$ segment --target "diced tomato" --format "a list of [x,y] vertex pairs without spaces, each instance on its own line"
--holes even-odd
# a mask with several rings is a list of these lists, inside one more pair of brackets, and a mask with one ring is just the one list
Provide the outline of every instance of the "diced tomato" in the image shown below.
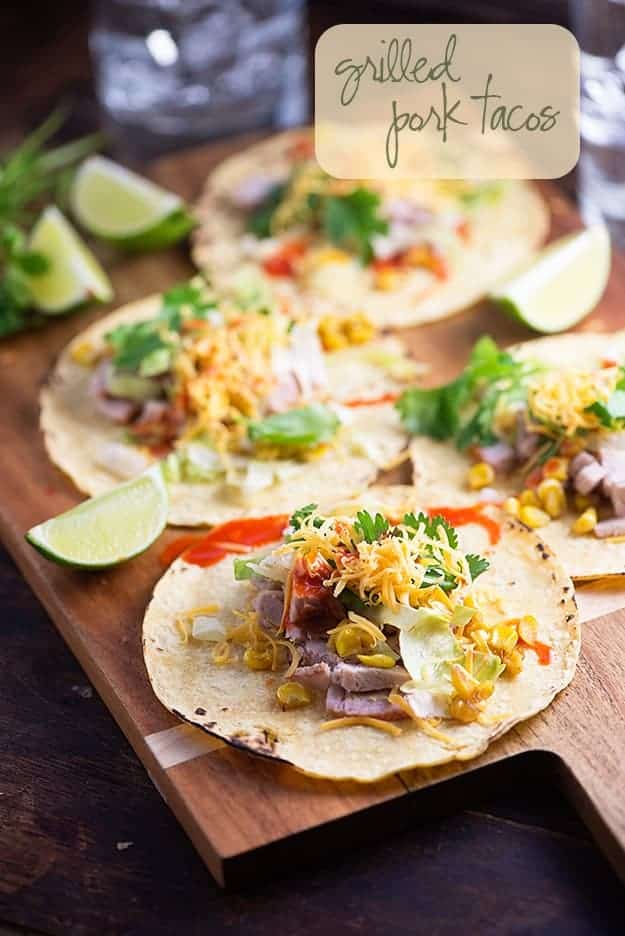
[[351,408],[388,403],[394,403],[399,398],[400,394],[397,392],[388,392],[377,397],[371,398],[357,398],[345,402],[344,405]]
[[307,248],[307,242],[301,239],[297,239],[288,242],[282,246],[278,252],[270,256],[263,261],[263,269],[268,275],[276,277],[289,277],[294,275],[296,262],[305,252]]
[[314,158],[314,141],[311,135],[307,135],[301,137],[293,142],[288,149],[288,156],[295,161],[301,161]]
[[470,222],[465,219],[457,224],[455,229],[457,234],[463,241],[468,242],[471,236],[471,229]]
[[536,466],[528,475],[525,482],[528,488],[536,488],[543,478],[543,466]]

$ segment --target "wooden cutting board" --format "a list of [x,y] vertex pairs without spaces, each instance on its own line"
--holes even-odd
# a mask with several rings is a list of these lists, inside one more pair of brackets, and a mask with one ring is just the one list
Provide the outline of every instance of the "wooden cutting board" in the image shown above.
[[[269,873],[276,858],[301,859],[387,831],[412,817],[461,805],[464,783],[501,784],[512,771],[523,771],[530,783],[545,783],[555,776],[576,802],[601,845],[625,879],[625,807],[622,792],[622,762],[625,755],[625,610],[601,615],[606,606],[625,608],[625,587],[593,593],[587,616],[595,618],[584,629],[583,654],[574,682],[546,712],[517,727],[475,761],[393,777],[370,786],[309,779],[287,767],[249,756],[178,722],[156,702],[146,678],[141,651],[141,616],[160,573],[159,552],[177,533],[168,532],[149,552],[125,566],[100,574],[81,574],[47,563],[22,539],[27,528],[78,503],[77,491],[47,460],[38,427],[38,392],[62,346],[106,308],[52,322],[45,330],[17,337],[0,345],[0,437],[3,452],[0,487],[0,536],[128,738],[161,792],[221,885]],[[404,333],[413,353],[431,364],[433,381],[447,378],[460,368],[472,343],[485,331],[504,343],[531,337],[523,327],[507,321],[483,304],[451,319]],[[190,274],[191,266],[183,251],[124,260],[108,257],[119,304],[167,287]],[[170,158],[155,168],[154,177],[191,200],[196,196],[208,169],[237,146],[230,141]],[[582,325],[583,330],[608,331],[625,326],[625,258],[616,257],[609,287],[599,309]],[[579,226],[574,209],[552,188],[543,189],[552,209],[554,235]],[[265,852],[273,864],[262,863]]]

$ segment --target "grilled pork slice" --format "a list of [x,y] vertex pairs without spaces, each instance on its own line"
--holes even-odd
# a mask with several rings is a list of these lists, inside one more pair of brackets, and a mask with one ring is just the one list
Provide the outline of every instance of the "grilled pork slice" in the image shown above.
[[515,445],[516,453],[519,459],[524,462],[531,458],[535,453],[539,446],[541,437],[538,433],[531,432],[527,427],[525,419],[525,410],[520,410],[517,414],[517,427]]
[[384,692],[367,694],[346,692],[343,688],[335,684],[331,684],[326,695],[326,711],[330,714],[338,717],[347,716],[360,716],[371,717],[387,721],[401,720],[408,717],[402,708],[389,702]]
[[284,592],[282,586],[272,587],[268,585],[260,590],[254,598],[252,602],[252,607],[258,612],[260,626],[269,630],[278,630],[282,619],[284,607]]
[[516,453],[512,446],[505,442],[501,441],[491,445],[478,447],[477,451],[478,459],[490,465],[496,473],[503,473],[509,471],[514,465],[516,461]]
[[332,671],[332,682],[339,685],[348,692],[362,693],[397,687],[409,680],[409,674],[403,667],[397,665],[391,668],[379,668],[358,664],[339,662]]
[[602,484],[603,493],[612,501],[614,512],[617,517],[625,517],[625,431],[608,435],[599,445],[599,459],[605,472]]
[[173,442],[179,434],[184,422],[184,415],[181,410],[169,402],[160,400],[148,400],[144,404],[139,416],[133,423],[131,429],[133,436],[144,443],[152,445],[167,444]]
[[615,536],[620,536],[625,535],[625,516],[606,519],[597,523],[594,529],[594,534],[599,538],[605,538]]
[[594,457],[589,456],[591,460],[585,464],[578,470],[574,477],[573,482],[575,489],[580,493],[584,495],[588,494],[597,488],[599,484],[603,481],[606,475],[606,470]]
[[330,685],[331,675],[331,667],[325,662],[320,662],[307,666],[299,666],[295,671],[293,675],[294,680],[310,689],[317,691],[326,691]]
[[339,656],[329,648],[325,640],[319,639],[307,639],[300,647],[302,653],[302,657],[301,661],[302,665],[313,665],[321,662],[325,663],[329,666],[334,667],[340,660]]
[[98,365],[94,371],[89,384],[89,394],[92,398],[98,412],[114,423],[122,425],[127,425],[135,418],[140,409],[140,404],[135,401],[109,396],[107,392],[108,379],[111,367],[110,362],[105,360]]

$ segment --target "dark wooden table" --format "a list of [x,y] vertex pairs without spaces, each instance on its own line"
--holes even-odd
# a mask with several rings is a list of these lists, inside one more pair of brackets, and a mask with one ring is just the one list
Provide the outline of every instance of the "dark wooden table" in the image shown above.
[[[594,934],[623,932],[624,890],[561,794],[536,776],[494,774],[488,791],[467,793],[464,811],[417,826],[413,821],[389,829],[384,841],[340,855],[328,854],[323,863],[297,872],[281,865],[271,869],[268,880],[242,893],[220,893],[123,737],[8,556],[0,548],[0,599],[2,603],[0,702],[0,936],[21,931],[72,934],[269,933],[281,936],[343,933],[382,934]],[[86,52],[86,4],[64,0],[46,6],[26,0],[18,7],[6,5],[0,15],[0,104],[0,135],[5,141],[42,116],[63,91],[75,92],[79,130],[94,118]],[[338,15],[339,4],[322,3],[319,24],[364,19],[361,15]]]

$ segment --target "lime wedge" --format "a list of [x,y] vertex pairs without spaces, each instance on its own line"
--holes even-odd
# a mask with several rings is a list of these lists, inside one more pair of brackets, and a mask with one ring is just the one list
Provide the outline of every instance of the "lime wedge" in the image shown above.
[[560,332],[575,325],[595,307],[604,291],[609,276],[611,259],[609,234],[605,226],[597,225],[556,240],[540,252],[532,264],[506,282],[500,284],[489,297],[515,318],[542,334]]
[[47,558],[60,564],[85,569],[100,569],[116,565],[142,553],[157,539],[166,525],[168,510],[168,492],[160,464],[156,464],[141,475],[52,519],[33,527],[26,535],[26,540]]
[[76,174],[70,195],[73,213],[82,226],[92,234],[130,250],[158,249],[174,243],[186,235],[195,224],[181,198],[104,157],[94,156],[86,160]]
[[61,313],[92,299],[107,302],[113,297],[113,290],[109,279],[97,260],[61,212],[54,206],[49,206],[41,215],[32,232],[29,244],[31,250],[40,252],[49,260],[50,269],[43,275],[29,277],[28,285],[36,307],[44,313],[52,315]]

